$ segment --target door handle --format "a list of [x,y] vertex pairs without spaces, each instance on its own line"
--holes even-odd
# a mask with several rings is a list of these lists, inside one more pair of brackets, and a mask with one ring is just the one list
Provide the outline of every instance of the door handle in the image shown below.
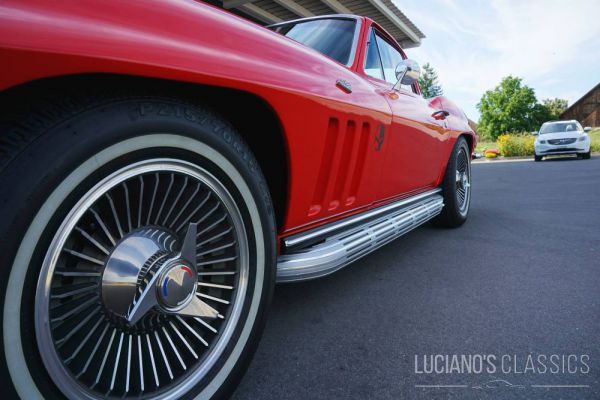
[[432,115],[433,118],[437,120],[443,120],[451,114],[448,111],[444,110],[441,110],[434,112]]

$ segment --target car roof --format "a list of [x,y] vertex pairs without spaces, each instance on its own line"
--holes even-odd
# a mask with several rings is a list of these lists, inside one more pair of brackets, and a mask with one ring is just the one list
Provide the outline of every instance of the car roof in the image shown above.
[[556,120],[552,121],[548,121],[543,124],[548,124],[565,123],[578,123],[578,121],[576,120]]

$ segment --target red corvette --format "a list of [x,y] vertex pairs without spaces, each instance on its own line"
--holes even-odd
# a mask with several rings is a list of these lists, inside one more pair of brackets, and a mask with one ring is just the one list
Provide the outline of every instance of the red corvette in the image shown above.
[[466,221],[470,202],[470,158],[477,140],[463,112],[445,97],[423,100],[418,85],[419,67],[380,26],[369,19],[350,15],[322,16],[264,28],[207,5],[192,1],[83,1],[5,0],[0,4],[1,110],[0,157],[1,216],[0,221],[0,307],[2,311],[0,367],[4,398],[137,399],[224,398],[235,388],[258,342],[275,282],[309,279],[329,274],[431,219],[453,228]]

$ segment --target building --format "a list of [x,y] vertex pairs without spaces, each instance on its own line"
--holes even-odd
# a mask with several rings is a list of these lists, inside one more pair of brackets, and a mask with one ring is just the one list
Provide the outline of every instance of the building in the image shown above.
[[354,14],[369,17],[375,21],[394,37],[403,48],[418,47],[425,36],[394,4],[391,0],[207,0],[208,3],[224,8],[236,14],[247,18],[259,23],[266,25],[299,18],[330,14]]
[[574,103],[565,111],[560,116],[561,119],[574,119],[580,122],[583,126],[596,127],[600,127],[600,83]]

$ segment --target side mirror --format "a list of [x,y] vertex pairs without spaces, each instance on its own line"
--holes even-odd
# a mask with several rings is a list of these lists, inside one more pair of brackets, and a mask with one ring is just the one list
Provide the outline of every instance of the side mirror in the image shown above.
[[535,132],[531,132],[532,135],[537,136],[539,135],[539,132],[537,131],[533,131]]
[[584,132],[588,132],[591,131],[591,127],[585,127],[584,130]]
[[401,85],[411,85],[416,82],[419,78],[420,74],[420,68],[417,62],[413,60],[409,59],[404,59],[396,67],[395,71],[397,82],[394,86],[395,91],[399,89]]

